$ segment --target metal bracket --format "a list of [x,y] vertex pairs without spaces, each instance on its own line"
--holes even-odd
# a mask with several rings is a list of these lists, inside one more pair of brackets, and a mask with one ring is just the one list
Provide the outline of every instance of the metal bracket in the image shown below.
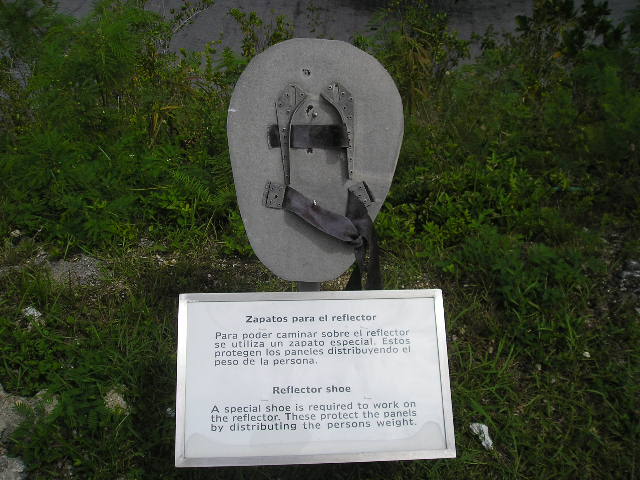
[[282,209],[285,195],[286,186],[272,182],[267,182],[264,192],[263,197],[263,203],[265,207],[276,209]]
[[374,199],[369,190],[365,182],[358,182],[347,189],[354,194],[364,205],[366,207],[370,206],[374,201]]
[[276,112],[283,168],[285,185],[289,185],[290,181],[290,157],[289,153],[291,132],[291,120],[293,116],[302,103],[305,97],[305,92],[294,84],[289,84],[281,93],[276,102]]
[[352,180],[354,173],[354,144],[353,140],[354,128],[354,106],[353,97],[350,92],[337,82],[332,82],[321,94],[322,97],[335,107],[339,114],[343,123],[347,133],[348,145],[346,148],[347,164],[347,177]]

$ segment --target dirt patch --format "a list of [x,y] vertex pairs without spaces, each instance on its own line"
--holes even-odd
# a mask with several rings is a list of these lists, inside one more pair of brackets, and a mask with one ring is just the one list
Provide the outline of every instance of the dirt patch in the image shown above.
[[96,285],[100,280],[102,276],[101,263],[98,259],[84,254],[80,254],[75,256],[68,260],[61,260],[50,262],[49,265],[52,277],[57,283],[70,283],[80,285]]

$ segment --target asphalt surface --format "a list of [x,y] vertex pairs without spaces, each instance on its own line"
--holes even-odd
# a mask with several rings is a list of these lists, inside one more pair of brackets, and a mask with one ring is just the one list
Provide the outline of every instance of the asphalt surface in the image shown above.
[[[201,50],[207,42],[223,39],[223,44],[239,50],[242,38],[240,28],[227,12],[236,6],[248,12],[254,11],[268,23],[275,22],[276,15],[285,15],[295,27],[295,36],[336,39],[350,41],[357,32],[365,33],[376,9],[385,2],[381,0],[218,0],[212,7],[198,15],[193,22],[175,35],[171,49]],[[449,13],[451,27],[463,37],[469,39],[472,33],[484,33],[489,25],[493,25],[497,31],[514,31],[516,15],[531,14],[533,7],[533,0],[442,0],[431,3]],[[90,13],[93,0],[59,0],[59,10],[80,17]],[[608,0],[614,21],[621,21],[626,11],[636,6],[635,0]],[[149,0],[147,8],[166,15],[181,4],[181,0]]]

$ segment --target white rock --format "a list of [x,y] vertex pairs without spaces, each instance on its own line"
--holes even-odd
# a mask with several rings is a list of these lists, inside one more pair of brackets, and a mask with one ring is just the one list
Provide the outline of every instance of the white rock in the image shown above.
[[38,319],[42,316],[42,313],[38,311],[35,307],[31,306],[28,306],[22,310],[22,314],[26,317],[37,320]]
[[[48,415],[56,406],[58,401],[57,396],[50,399],[46,398],[46,391],[41,391],[33,397],[22,397],[5,392],[0,383],[0,443],[4,443],[20,424],[23,419],[16,409],[16,405],[20,403],[25,404],[33,408],[37,405],[43,405],[46,414]],[[21,459],[0,455],[0,480],[22,480],[26,478],[25,467]],[[3,447],[0,445],[0,452],[3,452]]]
[[5,480],[21,480],[26,479],[25,466],[21,460],[17,458],[14,458],[2,455],[0,457],[0,479]]
[[484,448],[488,450],[493,450],[493,442],[489,435],[489,431],[487,425],[479,423],[471,423],[470,426],[471,431],[480,439]]
[[46,391],[41,391],[33,397],[23,397],[6,393],[0,383],[0,442],[4,442],[16,429],[23,419],[16,409],[16,404],[24,404],[33,408],[38,405],[43,406],[45,415],[50,414],[58,403],[58,398],[54,396],[52,399],[46,399]]
[[104,401],[105,405],[109,410],[127,412],[129,408],[128,405],[121,394],[113,389],[104,396]]

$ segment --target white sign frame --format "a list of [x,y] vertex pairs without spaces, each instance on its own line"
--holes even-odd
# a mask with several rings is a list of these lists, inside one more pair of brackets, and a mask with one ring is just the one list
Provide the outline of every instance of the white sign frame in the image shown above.
[[[416,290],[344,291],[300,292],[226,293],[201,293],[181,294],[179,299],[177,360],[175,467],[202,467],[333,463],[449,458],[454,458],[456,454],[447,351],[443,302],[441,290],[433,289]],[[185,456],[186,383],[187,371],[188,304],[196,302],[312,301],[317,300],[349,300],[358,301],[374,299],[411,299],[414,298],[433,298],[436,337],[438,355],[445,445],[443,449],[433,450],[379,451],[371,452],[298,455],[259,456],[191,458]]]

